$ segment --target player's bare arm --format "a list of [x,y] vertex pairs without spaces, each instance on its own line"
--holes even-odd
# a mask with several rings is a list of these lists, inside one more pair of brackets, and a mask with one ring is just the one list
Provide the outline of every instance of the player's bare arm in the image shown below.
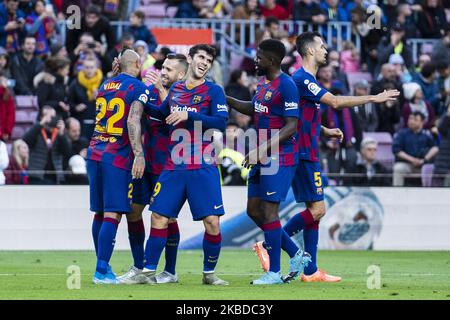
[[336,96],[328,92],[321,97],[320,102],[330,106],[336,109],[340,109],[352,107],[361,105],[369,103],[383,103],[389,101],[395,101],[400,94],[399,90],[386,90],[381,93],[376,95],[360,96]]
[[286,123],[277,134],[273,135],[269,140],[255,149],[250,151],[246,156],[242,166],[249,168],[251,164],[260,163],[258,162],[264,161],[263,157],[267,155],[274,148],[278,146],[282,143],[288,139],[297,132],[297,127],[298,119],[293,117],[286,117]]
[[340,142],[342,142],[344,135],[342,131],[338,128],[328,128],[324,126],[321,126],[321,134],[328,138],[335,138],[339,139]]
[[142,103],[138,101],[134,101],[131,106],[129,115],[127,121],[129,138],[132,149],[135,156],[132,169],[132,175],[134,179],[138,179],[142,178],[144,172],[145,166],[145,162],[142,144],[141,135],[141,119],[144,107]]
[[228,96],[226,96],[226,98],[227,104],[239,112],[246,115],[253,116],[254,112],[254,109],[251,101],[244,101]]

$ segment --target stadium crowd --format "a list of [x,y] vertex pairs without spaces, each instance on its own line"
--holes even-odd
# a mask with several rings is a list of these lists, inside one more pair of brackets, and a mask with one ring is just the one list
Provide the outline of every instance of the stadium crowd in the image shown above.
[[[248,53],[253,54],[258,43],[267,38],[281,39],[289,52],[283,63],[282,69],[289,74],[301,66],[301,59],[294,48],[295,34],[290,34],[280,25],[280,20],[305,21],[316,26],[335,21],[352,22],[351,38],[342,43],[342,51],[335,46],[328,47],[328,64],[320,68],[317,80],[334,95],[344,94],[365,95],[379,93],[387,89],[397,89],[402,93],[397,102],[389,102],[380,105],[368,104],[340,111],[321,105],[323,126],[341,128],[345,137],[342,143],[321,138],[321,156],[324,173],[328,173],[330,184],[345,185],[383,186],[422,185],[424,172],[435,173],[430,185],[450,187],[450,1],[430,0],[341,1],[337,0],[316,1],[312,0],[182,0],[169,3],[177,8],[175,18],[204,18],[265,19],[264,28],[257,31],[255,43],[245,40]],[[141,74],[143,78],[150,70],[159,70],[170,48],[159,46],[151,31],[146,26],[146,17],[138,1],[3,0],[0,4],[0,184],[87,184],[85,162],[86,150],[94,128],[96,93],[103,80],[111,75],[113,60],[124,47],[133,47],[141,57],[143,63]],[[223,86],[228,95],[243,100],[251,100],[257,84],[252,58],[244,58],[237,70],[230,70],[229,83],[223,83],[220,65],[213,67],[210,77]],[[16,96],[37,96],[38,111],[35,123],[19,136],[13,134],[16,118]],[[222,174],[224,184],[245,184],[246,173],[240,162],[246,146],[239,146],[230,152],[221,153],[224,158]],[[80,29],[66,29],[64,43],[59,21],[66,19],[67,6],[78,4],[83,12]],[[252,118],[232,110],[226,133],[235,140],[242,130],[252,127]],[[432,46],[423,46],[415,58],[407,40],[411,38],[436,39]],[[390,156],[396,163],[378,161],[381,132],[387,138]],[[130,21],[120,39],[116,39],[116,32],[111,23],[112,19]],[[381,21],[381,29],[373,29],[368,26],[368,6]],[[356,34],[361,40],[360,51],[355,44]],[[416,174],[420,179],[410,179],[410,174]]]

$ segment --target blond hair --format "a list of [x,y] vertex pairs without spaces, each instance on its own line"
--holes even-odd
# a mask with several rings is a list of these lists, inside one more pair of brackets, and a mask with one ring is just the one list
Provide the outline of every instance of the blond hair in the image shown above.
[[23,168],[27,168],[28,167],[29,157],[22,159],[19,155],[19,147],[24,144],[26,145],[26,143],[24,140],[20,139],[19,139],[15,141],[14,141],[12,149],[12,155],[15,160],[16,160],[17,164]]

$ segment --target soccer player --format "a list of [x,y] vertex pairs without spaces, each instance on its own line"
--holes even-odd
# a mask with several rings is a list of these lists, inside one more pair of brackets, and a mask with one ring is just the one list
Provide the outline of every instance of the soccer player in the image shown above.
[[[241,113],[254,116],[255,129],[258,133],[258,147],[250,152],[247,156],[245,162],[247,166],[256,159],[256,164],[251,168],[248,181],[248,191],[247,214],[264,232],[266,246],[270,260],[270,266],[268,272],[259,279],[252,281],[255,285],[283,283],[280,267],[281,246],[283,242],[290,257],[290,274],[300,274],[310,259],[310,257],[302,252],[282,229],[278,213],[280,202],[284,200],[291,185],[298,161],[297,137],[297,127],[299,112],[298,106],[299,98],[298,92],[294,82],[291,77],[281,71],[281,63],[286,53],[284,44],[279,40],[269,39],[261,42],[258,46],[255,61],[255,67],[258,76],[262,76],[259,83],[252,101],[241,101],[227,96],[227,103]],[[263,171],[273,165],[274,161],[279,169],[274,172]],[[261,135],[261,129],[267,131],[267,142]],[[278,134],[272,134],[272,129],[279,130]],[[270,159],[268,164],[265,158]]]
[[[327,49],[320,34],[316,32],[305,32],[298,36],[296,40],[297,50],[302,57],[303,66],[293,74],[293,79],[298,89],[300,100],[299,138],[298,142],[299,150],[299,162],[292,185],[295,198],[297,202],[306,204],[306,210],[292,217],[283,228],[290,237],[303,229],[303,235],[305,246],[305,251],[311,254],[312,260],[305,269],[301,277],[302,282],[334,282],[341,281],[340,277],[330,275],[317,268],[317,254],[319,222],[326,212],[321,171],[319,161],[319,136],[321,132],[328,137],[342,139],[342,132],[337,129],[328,129],[320,125],[320,102],[337,109],[352,107],[369,103],[381,103],[396,99],[400,93],[396,90],[385,91],[377,95],[363,96],[336,96],[330,93],[319,84],[316,79],[316,74],[319,67],[326,64]],[[262,243],[257,243],[260,261],[266,256],[265,249]],[[285,278],[286,282],[291,278],[290,274]]]
[[130,206],[132,187],[131,181],[133,177],[138,178],[142,177],[145,164],[140,137],[140,117],[137,117],[134,108],[137,104],[141,105],[149,100],[145,92],[146,88],[144,84],[137,79],[140,69],[140,56],[132,50],[125,50],[122,54],[119,61],[122,73],[104,82],[99,89],[96,101],[96,125],[87,154],[87,166],[90,189],[90,209],[95,212],[92,228],[92,233],[97,256],[97,263],[93,281],[97,284],[116,284],[117,280],[109,264],[115,242],[115,238],[122,214],[130,213]]
[[[127,217],[129,240],[134,261],[134,265],[123,275],[118,277],[119,283],[130,284],[135,284],[140,282],[135,276],[141,274],[144,264],[144,248],[145,234],[142,213],[145,207],[150,201],[151,194],[161,173],[167,157],[169,143],[168,126],[160,120],[152,118],[148,115],[145,115],[144,140],[144,152],[146,162],[144,176],[140,179],[133,180],[132,203],[131,207],[132,211]],[[182,80],[186,76],[188,65],[186,56],[179,54],[169,54],[163,64],[160,75],[155,72],[151,72],[146,78],[152,83],[147,89],[149,91],[148,100],[158,106],[164,101],[167,96],[169,89],[174,82]],[[161,283],[178,282],[175,269],[178,247],[180,236],[176,219],[170,219],[168,227],[168,237],[165,248],[165,256],[166,264],[163,272],[156,276],[156,282]]]
[[[209,45],[199,44],[190,48],[188,56],[189,70],[185,81],[175,83],[169,91],[168,96],[159,108],[148,102],[147,107],[152,116],[166,121],[170,126],[170,133],[171,140],[169,146],[170,155],[155,187],[151,200],[150,209],[153,213],[151,217],[151,231],[145,249],[145,266],[142,273],[145,277],[147,282],[155,282],[154,275],[162,252],[167,242],[169,219],[177,217],[184,203],[188,200],[193,217],[195,221],[203,221],[205,232],[203,244],[204,255],[203,270],[203,284],[214,285],[225,285],[229,284],[215,275],[214,270],[219,258],[221,246],[221,239],[219,217],[224,214],[219,173],[214,161],[214,154],[208,155],[207,148],[210,142],[202,133],[209,129],[224,131],[228,117],[228,110],[223,89],[219,86],[205,79],[216,56],[216,50]],[[195,127],[201,125],[203,132],[195,132]]]

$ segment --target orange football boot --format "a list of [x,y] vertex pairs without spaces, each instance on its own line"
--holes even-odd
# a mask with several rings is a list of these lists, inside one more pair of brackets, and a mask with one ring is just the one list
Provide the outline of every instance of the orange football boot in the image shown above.
[[265,249],[263,245],[263,241],[259,241],[253,245],[253,250],[257,256],[260,262],[261,266],[264,271],[264,272],[268,272],[270,267],[270,259],[266,249]]
[[304,282],[340,282],[342,278],[340,277],[327,274],[325,271],[318,269],[316,272],[311,275],[307,275],[303,274],[301,276],[301,281]]

